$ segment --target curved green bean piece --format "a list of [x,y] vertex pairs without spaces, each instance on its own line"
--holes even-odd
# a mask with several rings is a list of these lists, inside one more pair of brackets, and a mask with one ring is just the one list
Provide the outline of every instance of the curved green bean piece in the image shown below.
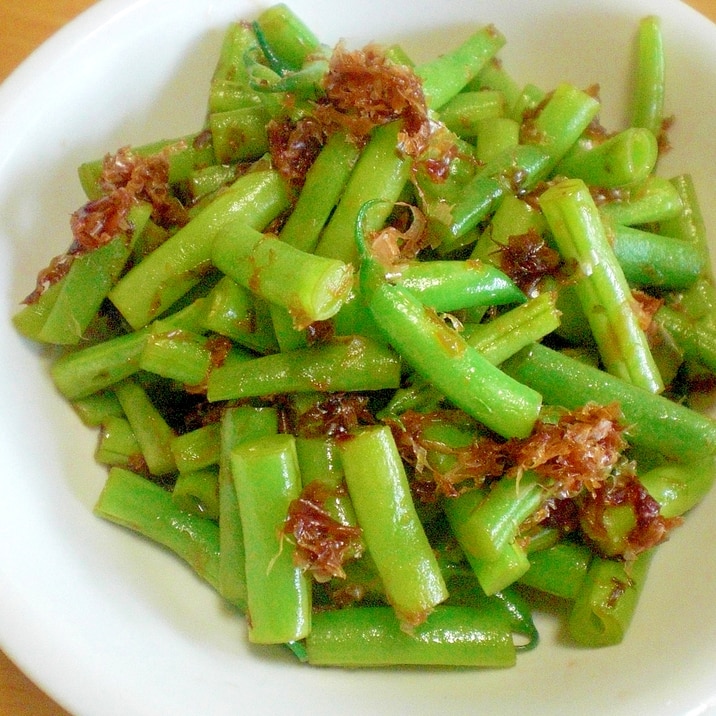
[[361,258],[360,283],[362,296],[374,319],[398,353],[425,379],[469,415],[504,437],[524,437],[530,433],[539,413],[541,402],[540,395],[508,377],[486,359],[431,310],[423,306],[406,288],[386,282],[383,270],[369,253],[360,220],[355,230]]

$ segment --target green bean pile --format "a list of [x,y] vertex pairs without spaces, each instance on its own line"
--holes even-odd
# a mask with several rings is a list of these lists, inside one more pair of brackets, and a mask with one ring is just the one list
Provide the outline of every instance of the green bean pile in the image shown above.
[[286,5],[277,5],[228,28],[208,91],[206,121],[195,134],[119,151],[78,168],[88,202],[72,216],[73,244],[44,270],[13,322],[22,336],[60,348],[50,370],[55,385],[87,424],[100,429],[96,457],[109,471],[95,513],[170,548],[242,614],[251,643],[288,645],[300,659],[316,665],[368,666],[401,664],[506,667],[539,641],[532,615],[548,595],[570,603],[568,630],[575,642],[597,648],[623,640],[656,549],[708,492],[715,476],[716,423],[692,406],[716,371],[716,301],[705,232],[691,175],[659,177],[657,163],[668,145],[664,92],[664,51],[659,19],[645,17],[636,30],[638,46],[630,122],[614,132],[601,127],[598,91],[562,83],[552,89],[519,84],[499,59],[504,35],[488,24],[434,60],[415,65],[400,47],[327,48]]

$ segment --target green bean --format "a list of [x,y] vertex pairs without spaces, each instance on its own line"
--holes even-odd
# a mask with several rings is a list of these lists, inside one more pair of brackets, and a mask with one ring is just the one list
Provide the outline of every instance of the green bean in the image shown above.
[[123,417],[121,406],[114,393],[110,391],[100,391],[84,398],[72,401],[73,408],[84,424],[91,427],[99,427],[107,418]]
[[510,117],[497,117],[492,119],[484,119],[477,124],[476,131],[477,146],[475,156],[479,162],[488,163],[505,151],[518,145],[520,124]]
[[540,204],[564,261],[575,263],[574,289],[589,324],[606,370],[647,390],[655,393],[663,390],[663,383],[649,346],[645,332],[639,323],[630,288],[610,245],[596,206],[584,182],[578,179],[566,179],[553,186],[541,195]]
[[611,234],[613,251],[630,285],[640,287],[653,287],[671,290],[681,290],[693,285],[704,269],[703,258],[700,251],[692,244],[681,239],[625,226],[606,227]]
[[540,106],[534,117],[522,126],[522,141],[542,148],[550,157],[538,178],[545,178],[557,165],[583,134],[600,109],[600,102],[587,93],[567,83],[560,83]]
[[270,118],[268,111],[262,106],[250,106],[212,113],[209,117],[208,125],[211,133],[216,160],[221,164],[228,164],[249,161],[259,158],[269,149],[269,144],[266,126]]
[[245,565],[246,555],[237,497],[231,466],[231,454],[241,443],[278,433],[278,419],[276,410],[272,408],[254,408],[249,406],[229,407],[223,412],[220,424],[219,493],[219,533],[220,549],[218,590],[222,597],[245,613],[247,609],[247,590]]
[[386,594],[400,621],[413,626],[422,623],[439,603],[448,598],[447,589],[436,560],[414,506],[403,464],[389,428],[385,426],[373,426],[358,431],[339,444],[346,483],[366,545],[382,579]]
[[140,446],[143,457],[151,474],[160,476],[172,473],[177,469],[171,449],[174,433],[150,398],[143,387],[135,381],[129,378],[114,386],[114,391],[130,424]]
[[[131,152],[136,155],[146,157],[161,153],[168,159],[168,180],[171,186],[188,179],[193,171],[216,163],[211,142],[207,142],[203,131],[169,140],[162,140],[138,146],[132,147]],[[78,174],[81,185],[89,200],[98,199],[104,193],[99,183],[104,168],[104,158],[82,163],[78,169]]]
[[261,12],[253,26],[263,50],[272,65],[273,69],[279,73],[298,70],[302,67],[308,56],[320,49],[320,44],[318,39],[310,28],[284,3],[278,3]]
[[423,89],[429,107],[436,110],[442,107],[474,78],[505,44],[506,39],[493,25],[487,25],[474,32],[459,46],[416,68],[416,72],[423,82]]
[[277,338],[273,330],[270,317],[271,307],[247,288],[238,284],[228,276],[223,276],[207,296],[203,328],[230,338],[233,342],[262,354],[275,352],[278,348]]
[[638,187],[630,191],[623,197],[599,204],[599,209],[602,216],[615,224],[627,226],[635,226],[673,219],[681,214],[683,207],[680,195],[676,188],[668,179],[652,174]]
[[639,475],[640,481],[654,499],[659,503],[661,515],[666,518],[681,516],[699,504],[712,488],[716,474],[714,459],[708,458],[697,462],[681,463],[668,463],[651,469]]
[[568,625],[570,636],[579,644],[592,647],[602,647],[616,644],[622,641],[632,619],[647,576],[649,567],[653,554],[652,550],[643,553],[634,561],[629,563],[597,557],[592,560],[583,583],[575,599],[569,616]]
[[220,443],[221,437],[220,423],[211,423],[176,436],[173,440],[170,447],[178,472],[187,472],[199,470],[219,463],[221,447]]
[[151,334],[144,343],[138,365],[140,370],[144,370],[188,386],[199,386],[205,381],[212,366],[212,353],[206,337],[189,331],[176,330],[162,334]]
[[218,587],[219,555],[219,531],[216,523],[181,510],[174,504],[171,493],[147,479],[121,467],[113,467],[110,472],[94,508],[95,513],[103,518],[139,533],[145,537],[168,548],[186,562],[197,574],[214,588]]
[[445,502],[445,509],[460,544],[467,553],[479,559],[492,561],[504,558],[504,549],[517,538],[521,524],[542,505],[544,497],[537,476],[530,472],[526,472],[518,479],[504,477],[495,482],[490,488],[482,494],[474,495],[470,492]]
[[500,305],[525,302],[525,295],[503,272],[489,264],[477,260],[457,261],[437,261],[415,261],[400,267],[395,275],[391,278],[417,296],[421,302],[440,312],[449,312],[476,306]]
[[486,119],[490,120],[503,116],[505,105],[505,98],[501,92],[494,90],[480,90],[476,91],[464,91],[456,95],[441,108],[439,115],[441,120],[449,130],[463,138],[474,137],[477,133],[482,121]]
[[360,150],[343,132],[337,132],[328,139],[306,174],[305,182],[291,213],[278,235],[282,240],[303,251],[313,252],[317,246],[321,233],[343,192],[360,154]]
[[410,161],[396,153],[401,122],[392,122],[375,129],[367,146],[363,149],[346,185],[334,213],[322,233],[315,250],[318,255],[338,259],[348,263],[355,262],[357,257],[353,236],[354,226],[361,208],[367,202],[378,196],[386,201],[383,212],[374,212],[371,217],[371,230],[380,228],[387,217],[393,204],[399,197],[409,177],[410,171]]
[[246,576],[248,611],[248,639],[254,643],[284,643],[299,640],[307,636],[311,629],[311,593],[308,579],[301,569],[294,564],[293,551],[282,540],[279,533],[291,502],[300,496],[300,478],[295,448],[295,437],[285,434],[278,434],[242,443],[231,452],[231,465],[237,495],[246,555]]
[[120,416],[107,416],[102,422],[95,457],[99,463],[110,466],[117,466],[129,469],[137,470],[139,464],[144,465],[144,460],[140,446],[128,420]]
[[655,322],[671,339],[683,353],[684,357],[689,360],[695,360],[705,366],[711,371],[716,371],[716,328],[708,322],[692,320],[688,315],[683,312],[667,306],[661,306],[653,317]]
[[489,609],[454,606],[439,606],[426,622],[407,633],[401,626],[390,608],[382,607],[350,608],[320,612],[314,615],[313,629],[305,641],[309,664],[324,666],[368,667],[406,665],[441,666],[508,667],[515,663],[516,655],[512,635],[507,618],[495,608]]
[[602,188],[614,188],[634,186],[645,181],[654,169],[658,158],[658,148],[656,136],[649,129],[638,127],[630,127],[608,138],[602,142],[595,143],[589,139],[578,140],[561,160],[555,169],[556,174],[582,179],[589,185]]
[[540,408],[541,400],[539,395],[507,377],[467,343],[455,330],[449,327],[432,311],[426,308],[404,288],[387,282],[375,259],[370,256],[359,223],[356,236],[362,261],[360,281],[363,298],[378,325],[382,328],[394,348],[422,377],[430,382],[450,400],[474,418],[505,437],[525,436],[531,431]]
[[562,406],[569,409],[580,407],[591,401],[604,405],[616,402],[620,405],[628,438],[633,444],[677,460],[693,460],[707,457],[716,453],[716,421],[662,396],[650,393],[610,374],[545,346],[535,343],[506,361],[502,367],[505,372],[541,393],[546,404]]
[[680,174],[670,180],[680,199],[682,210],[673,218],[661,221],[660,226],[660,232],[668,236],[672,236],[685,241],[700,253],[704,274],[711,275],[709,247],[706,228],[693,177],[689,174]]
[[298,328],[304,328],[312,322],[329,319],[339,310],[352,288],[352,266],[338,260],[319,256],[299,250],[269,234],[263,234],[247,224],[235,223],[218,231],[211,252],[211,260],[218,269],[266,301],[283,306],[289,311]]
[[462,198],[448,212],[448,222],[444,221],[440,212],[431,217],[430,230],[443,255],[461,247],[464,243],[464,237],[484,219],[495,210],[508,191],[513,190],[515,183],[526,189],[543,174],[551,159],[549,154],[539,146],[529,145],[519,145],[506,150],[480,169],[473,179],[464,186]]
[[287,352],[269,355],[243,361],[238,366],[225,365],[215,369],[210,373],[207,385],[207,396],[210,401],[224,400],[298,392],[370,391],[397,387],[400,379],[400,361],[391,349],[359,336],[349,336],[344,338],[338,337],[327,343]]
[[648,16],[639,21],[637,59],[635,78],[635,86],[631,111],[631,126],[647,128],[657,137],[663,132],[665,92],[665,62],[663,42],[659,18],[655,16]]
[[529,570],[519,579],[520,583],[549,594],[565,599],[574,600],[579,592],[586,577],[592,557],[592,551],[588,546],[567,540],[562,540],[547,549],[534,551],[529,554]]
[[186,512],[193,513],[198,516],[218,522],[220,514],[219,499],[218,466],[214,465],[196,470],[178,473],[172,492],[172,497],[179,508]]
[[109,297],[135,330],[161,314],[192,288],[208,269],[213,241],[219,229],[232,221],[256,228],[262,228],[288,206],[288,197],[281,178],[275,171],[261,171],[247,174],[240,178],[228,189],[140,263],[130,270],[111,290]]
[[192,331],[198,329],[203,315],[203,304],[196,302],[161,321],[157,321],[143,330],[121,335],[76,351],[65,354],[53,363],[50,370],[54,382],[59,391],[68,399],[75,400],[87,397],[98,391],[103,390],[136,373],[139,369],[139,363],[145,343],[153,331],[161,332],[184,329]]
[[73,259],[68,272],[60,281],[61,286],[54,298],[53,304],[46,316],[40,330],[33,338],[47,343],[75,345],[79,343],[108,293],[118,278],[130,256],[133,244],[142,232],[150,216],[151,208],[147,203],[143,203],[133,207],[126,218],[130,228],[116,236],[109,242],[93,250],[79,254]]

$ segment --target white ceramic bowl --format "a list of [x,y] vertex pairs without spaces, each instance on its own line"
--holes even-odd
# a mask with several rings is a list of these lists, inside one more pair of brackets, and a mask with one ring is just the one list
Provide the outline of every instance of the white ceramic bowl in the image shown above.
[[[32,285],[37,270],[69,244],[68,216],[84,200],[74,173],[78,163],[119,147],[195,131],[203,119],[207,84],[227,22],[253,16],[268,3],[249,0],[103,0],[59,33],[28,60],[0,87],[0,241],[6,258],[0,266],[2,395],[0,422],[0,643],[21,667],[73,713],[97,716],[265,714],[532,714],[702,714],[716,707],[716,494],[699,507],[658,554],[630,632],[622,645],[594,651],[575,648],[564,639],[560,620],[540,615],[541,647],[519,658],[517,668],[505,671],[397,670],[344,671],[300,666],[282,649],[252,649],[244,640],[244,625],[174,557],[91,514],[105,474],[93,461],[95,433],[82,427],[70,408],[54,392],[39,350],[16,337],[8,319]],[[664,174],[691,172],[702,195],[707,225],[716,232],[716,203],[711,200],[716,140],[716,27],[676,0],[540,0],[294,0],[291,5],[325,42],[400,41],[416,59],[429,59],[481,24],[493,21],[509,38],[503,57],[515,77],[549,88],[562,79],[584,86],[600,82],[608,127],[623,122],[636,22],[652,12],[662,17],[668,57],[668,110],[678,117],[671,135],[674,148],[660,167]]]

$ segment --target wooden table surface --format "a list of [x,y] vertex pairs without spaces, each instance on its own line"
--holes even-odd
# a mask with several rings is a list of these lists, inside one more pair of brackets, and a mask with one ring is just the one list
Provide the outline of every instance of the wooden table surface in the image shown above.
[[[19,0],[0,0],[0,26],[1,30],[0,73],[0,82],[28,55],[39,45],[59,28],[92,4],[95,0]],[[0,651],[0,716],[68,716],[67,712],[54,702],[26,677],[4,654]],[[689,4],[716,22],[716,0],[687,0]]]

